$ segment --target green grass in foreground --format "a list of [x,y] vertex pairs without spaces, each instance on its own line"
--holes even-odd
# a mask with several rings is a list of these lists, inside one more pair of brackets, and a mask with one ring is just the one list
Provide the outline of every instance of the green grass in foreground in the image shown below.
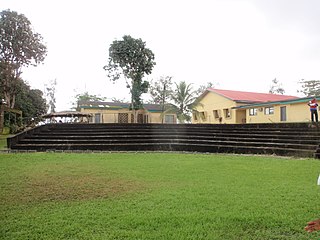
[[320,161],[312,159],[292,159],[256,156],[183,154],[158,153],[134,154],[117,153],[109,154],[72,154],[37,153],[33,154],[0,154],[0,239],[7,239],[176,239],[320,239],[320,232],[308,233],[302,230],[308,221],[320,217],[320,190],[316,183],[320,168]]

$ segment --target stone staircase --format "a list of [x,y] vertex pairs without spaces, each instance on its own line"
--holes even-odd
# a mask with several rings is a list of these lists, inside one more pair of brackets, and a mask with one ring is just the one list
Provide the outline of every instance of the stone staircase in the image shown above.
[[269,154],[303,157],[320,157],[320,131],[317,125],[312,125],[309,123],[285,123],[281,124],[50,124],[41,126],[22,133],[8,139],[8,147],[12,150],[49,151],[75,151],[79,150],[100,151],[183,151],[217,153]]

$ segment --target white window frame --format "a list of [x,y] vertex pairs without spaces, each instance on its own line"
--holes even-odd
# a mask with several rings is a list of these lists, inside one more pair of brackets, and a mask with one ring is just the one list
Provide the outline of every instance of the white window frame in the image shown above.
[[265,115],[273,115],[274,113],[274,107],[272,106],[270,107],[265,107],[264,112]]
[[249,111],[249,116],[256,116],[258,111],[258,109],[256,108],[250,108]]

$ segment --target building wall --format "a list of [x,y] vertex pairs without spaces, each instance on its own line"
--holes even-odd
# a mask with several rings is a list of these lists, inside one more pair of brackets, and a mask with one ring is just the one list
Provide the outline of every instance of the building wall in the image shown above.
[[[299,102],[287,104],[279,104],[267,106],[259,107],[255,107],[256,115],[251,115],[253,109],[232,109],[233,107],[237,107],[243,105],[235,102],[229,99],[212,92],[208,92],[207,94],[203,96],[198,105],[195,109],[198,111],[198,114],[193,113],[192,118],[192,123],[210,123],[214,124],[221,123],[270,123],[293,122],[306,122],[311,121],[310,112],[307,102]],[[281,109],[285,110],[285,117],[284,119],[281,113]],[[231,116],[227,116],[227,110],[229,115]],[[319,118],[320,121],[320,115]]]
[[[121,113],[132,113],[128,110],[111,110],[95,108],[81,108],[80,112],[88,113],[92,114],[91,123],[97,123],[95,116],[96,114],[100,114],[100,123],[118,123],[118,114]],[[130,117],[129,120],[130,122]]]
[[[92,114],[91,123],[119,123],[119,114],[127,114],[128,118],[128,123],[132,123],[132,111],[128,109],[120,109],[114,110],[110,109],[92,108],[81,108],[80,112],[88,113]],[[145,110],[136,111],[137,118],[139,114],[142,114],[143,121],[149,123],[162,123],[161,113],[157,112],[149,112]],[[174,119],[174,123],[176,123],[176,119],[177,119],[175,114],[165,114],[169,116],[173,116],[169,119]],[[166,116],[164,116],[165,120]]]
[[[149,123],[162,123],[162,118],[161,113],[157,112],[152,112],[150,113],[150,112],[148,113]],[[163,123],[177,123],[177,119],[176,114],[168,114],[170,113],[163,115]],[[167,117],[167,120],[172,119],[173,119],[173,122],[166,122],[166,119]]]
[[236,111],[233,107],[240,106],[235,102],[212,92],[208,92],[200,101],[198,105],[195,109],[200,113],[198,114],[193,113],[192,119],[192,123],[210,123],[214,124],[219,123],[243,123],[245,116],[245,111],[240,111],[236,112]]
[[[247,123],[269,123],[290,122],[306,122],[311,121],[309,108],[306,103],[296,103],[294,104],[286,104],[260,107],[256,107],[257,111],[257,115],[250,115],[250,109],[246,109],[246,115]],[[286,111],[286,120],[282,119],[281,118],[281,107],[285,107]],[[274,107],[274,113],[272,114],[266,114],[266,108],[268,108],[269,107]],[[252,114],[252,109],[251,112]]]

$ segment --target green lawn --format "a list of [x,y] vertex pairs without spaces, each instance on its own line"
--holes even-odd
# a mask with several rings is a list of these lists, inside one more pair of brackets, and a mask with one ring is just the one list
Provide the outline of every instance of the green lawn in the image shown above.
[[55,153],[31,153],[29,154],[0,154],[0,239],[166,239],[228,239],[320,239],[320,232],[308,233],[302,230],[308,221],[320,217],[320,188],[316,184],[320,169],[320,161],[312,159],[294,159],[258,156],[152,153],[71,154]]

